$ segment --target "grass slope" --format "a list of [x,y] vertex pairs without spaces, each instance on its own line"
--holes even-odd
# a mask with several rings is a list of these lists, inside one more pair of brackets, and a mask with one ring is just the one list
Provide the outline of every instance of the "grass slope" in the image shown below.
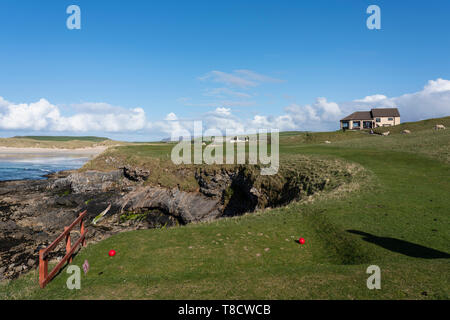
[[28,139],[42,141],[71,141],[75,140],[82,141],[101,142],[109,139],[104,137],[88,136],[16,136],[13,138],[20,139]]
[[6,138],[0,138],[0,147],[30,148],[53,148],[70,149],[94,147],[107,147],[119,145],[125,145],[129,143],[114,141],[107,138],[88,136],[82,136],[78,137],[72,136],[16,136],[18,137]]
[[[299,154],[341,159],[362,164],[373,176],[360,191],[334,196],[330,195],[309,203],[294,203],[284,207],[217,221],[167,229],[143,230],[119,234],[99,243],[88,246],[77,255],[73,263],[80,266],[86,258],[92,267],[89,273],[82,276],[82,290],[68,290],[65,285],[67,277],[65,270],[42,291],[37,285],[37,272],[32,272],[16,280],[0,284],[0,297],[11,299],[29,298],[36,299],[290,299],[449,299],[450,278],[450,221],[449,217],[450,165],[440,155],[417,152],[417,145],[432,149],[435,136],[431,132],[416,136],[391,135],[375,142],[374,137],[351,139],[329,145],[321,144],[295,143],[282,137],[281,156]],[[381,268],[381,290],[368,290],[366,268],[374,263]],[[437,141],[448,148],[450,141],[442,131]],[[293,240],[301,236],[306,239],[306,244],[301,246]],[[390,148],[391,143],[405,144],[404,149]],[[107,254],[112,247],[118,254],[112,259]],[[334,136],[343,141],[341,133],[329,133],[327,137]],[[402,139],[416,139],[407,144]],[[301,133],[288,138],[305,135]]]
[[[338,146],[367,149],[368,147],[379,150],[390,150],[400,152],[407,152],[416,154],[420,154],[431,159],[437,159],[450,165],[450,130],[434,130],[434,124],[445,124],[446,128],[450,128],[450,117],[434,119],[411,123],[405,123],[395,127],[386,128],[382,128],[381,131],[389,131],[392,133],[388,136],[372,135],[367,135],[363,137],[349,141],[341,141],[335,142]],[[411,134],[401,134],[404,129],[410,130]]]

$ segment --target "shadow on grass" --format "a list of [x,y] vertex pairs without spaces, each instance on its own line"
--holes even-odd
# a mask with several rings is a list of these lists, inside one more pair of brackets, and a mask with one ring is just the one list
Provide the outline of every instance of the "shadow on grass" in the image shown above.
[[450,254],[437,250],[420,245],[416,244],[406,241],[388,237],[380,237],[364,232],[356,230],[347,230],[347,232],[363,236],[363,240],[368,242],[373,243],[384,248],[388,250],[406,255],[411,257],[429,259],[438,259],[443,258],[448,259],[450,258]]

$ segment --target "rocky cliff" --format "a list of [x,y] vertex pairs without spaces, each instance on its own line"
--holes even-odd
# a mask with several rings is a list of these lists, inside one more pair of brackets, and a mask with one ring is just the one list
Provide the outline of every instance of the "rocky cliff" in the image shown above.
[[[87,171],[62,172],[49,176],[47,180],[31,181],[12,181],[0,182],[0,278],[12,278],[38,265],[38,250],[48,245],[75,219],[80,212],[87,210],[88,243],[99,241],[115,233],[137,229],[167,227],[195,222],[212,220],[225,216],[239,215],[262,208],[280,206],[313,194],[318,191],[335,188],[350,181],[353,173],[350,167],[340,164],[325,162],[318,165],[316,161],[313,168],[304,163],[303,170],[293,170],[288,166],[286,171],[271,177],[258,175],[258,167],[239,166],[227,168],[213,168],[201,167],[196,169],[194,174],[199,187],[196,192],[186,192],[176,188],[169,189],[145,183],[149,170],[127,166],[109,172]],[[94,225],[92,220],[110,204],[111,208],[102,220]],[[64,255],[63,243],[51,258],[58,259]],[[72,240],[76,241],[77,235],[75,231]]]

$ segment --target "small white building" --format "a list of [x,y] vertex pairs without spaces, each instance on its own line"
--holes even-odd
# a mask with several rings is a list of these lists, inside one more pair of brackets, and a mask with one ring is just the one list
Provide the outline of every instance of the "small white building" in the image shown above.
[[246,136],[247,137],[242,137],[236,136],[229,140],[230,144],[231,143],[248,142],[249,140],[250,139]]

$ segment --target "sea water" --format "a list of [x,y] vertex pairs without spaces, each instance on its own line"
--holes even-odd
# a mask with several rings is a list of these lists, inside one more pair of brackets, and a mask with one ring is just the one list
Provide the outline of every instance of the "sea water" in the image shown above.
[[19,156],[11,156],[4,158],[0,158],[0,181],[11,180],[40,179],[46,179],[45,175],[55,172],[65,170],[69,170],[78,169],[91,158],[83,156],[38,156],[40,155],[30,156],[17,155]]

